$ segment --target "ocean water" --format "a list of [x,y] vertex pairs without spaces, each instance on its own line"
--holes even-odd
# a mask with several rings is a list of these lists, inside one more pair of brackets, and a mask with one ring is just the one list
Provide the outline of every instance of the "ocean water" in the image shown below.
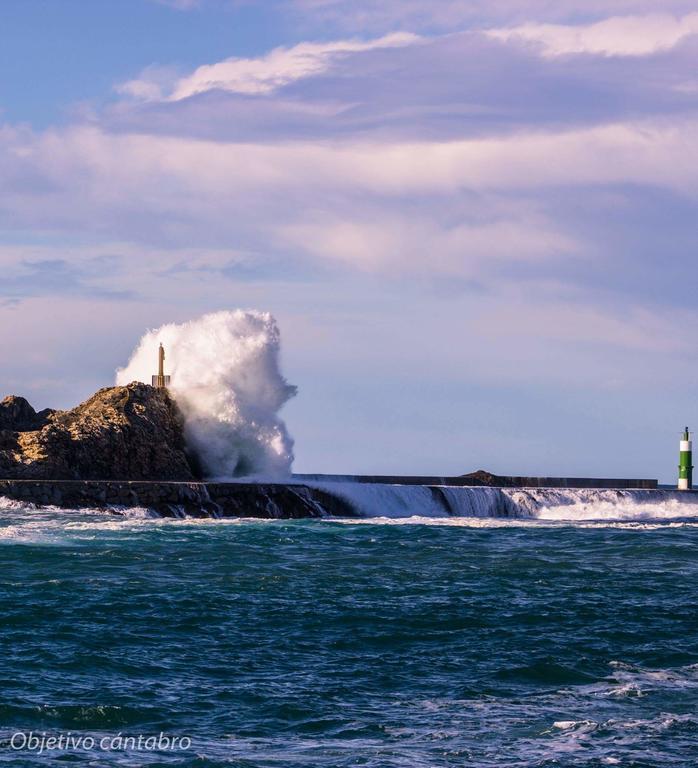
[[[0,501],[0,762],[15,766],[223,766],[285,768],[492,766],[696,766],[698,755],[698,507],[672,499],[653,506],[649,500],[587,496],[520,517],[427,517],[418,509],[380,510],[359,520],[243,521],[153,519],[143,509],[117,514],[28,508],[14,502]],[[36,743],[60,737],[74,741],[46,751]],[[163,739],[179,739],[177,748],[168,748]]]

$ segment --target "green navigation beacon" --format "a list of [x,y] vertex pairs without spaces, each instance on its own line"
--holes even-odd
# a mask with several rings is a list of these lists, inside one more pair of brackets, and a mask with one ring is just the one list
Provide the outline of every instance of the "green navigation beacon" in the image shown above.
[[692,442],[688,427],[686,427],[680,442],[680,457],[679,472],[678,489],[683,491],[692,490],[692,476],[693,472],[692,455]]

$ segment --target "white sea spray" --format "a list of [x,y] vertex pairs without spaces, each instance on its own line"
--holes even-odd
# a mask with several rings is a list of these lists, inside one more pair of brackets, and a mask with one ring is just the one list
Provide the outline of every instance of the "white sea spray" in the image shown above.
[[150,383],[152,374],[156,373],[158,347],[161,342],[166,350],[166,371],[171,377],[171,390],[184,415],[186,441],[201,464],[204,474],[210,478],[231,478],[251,475],[282,476],[290,472],[293,460],[293,441],[279,413],[280,408],[297,392],[281,375],[279,363],[280,336],[276,320],[267,312],[235,310],[212,313],[181,324],[168,324],[145,333],[125,367],[117,371],[116,383],[122,386],[135,380]]

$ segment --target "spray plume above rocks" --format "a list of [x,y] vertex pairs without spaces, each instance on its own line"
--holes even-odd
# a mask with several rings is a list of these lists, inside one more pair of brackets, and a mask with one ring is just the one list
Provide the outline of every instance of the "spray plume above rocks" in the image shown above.
[[147,332],[140,341],[127,365],[117,371],[116,384],[125,385],[132,381],[150,382],[161,342],[167,351],[167,373],[171,375],[170,391],[184,416],[184,432],[187,445],[200,464],[200,472],[207,477],[226,478],[253,475],[278,476],[290,473],[293,460],[293,442],[278,411],[297,391],[281,374],[279,362],[280,336],[276,321],[269,313],[237,310],[212,313],[182,324],[169,324]]

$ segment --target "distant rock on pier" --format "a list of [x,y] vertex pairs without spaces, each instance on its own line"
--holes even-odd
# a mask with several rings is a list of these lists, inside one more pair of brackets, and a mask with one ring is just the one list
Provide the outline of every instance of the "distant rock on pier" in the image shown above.
[[190,481],[196,478],[185,448],[182,417],[176,404],[166,389],[158,389],[135,382],[128,385],[102,389],[84,403],[69,411],[42,411],[37,413],[24,398],[12,396],[0,401],[0,477],[11,479],[63,480],[166,480]]

